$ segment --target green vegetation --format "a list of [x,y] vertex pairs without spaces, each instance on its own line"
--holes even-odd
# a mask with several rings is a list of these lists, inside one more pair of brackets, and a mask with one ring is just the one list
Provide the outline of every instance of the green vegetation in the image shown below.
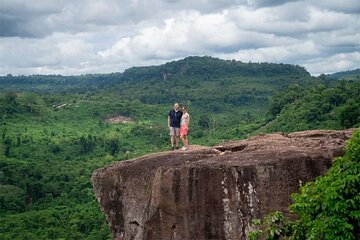
[[[158,124],[153,124],[142,115],[143,110],[152,111],[155,107],[145,106],[139,102],[126,102],[118,103],[109,97],[101,96],[102,100],[95,100],[100,96],[87,94],[71,95],[39,95],[30,93],[37,100],[28,103],[29,93],[12,94],[8,93],[1,96],[0,154],[0,207],[1,217],[0,222],[1,228],[0,239],[52,239],[56,238],[73,239],[102,239],[111,238],[104,216],[101,212],[93,194],[90,178],[92,172],[96,169],[113,162],[139,156],[152,151],[163,151],[166,147],[167,140],[165,129]],[[103,120],[108,116],[114,116],[122,113],[126,113],[136,119],[142,119],[126,124],[110,124]]]
[[101,89],[108,88],[117,82],[122,75],[121,73],[114,73],[112,74],[92,74],[77,76],[46,75],[17,76],[13,76],[9,74],[5,76],[0,76],[0,91],[33,92],[51,92],[74,93],[83,93],[87,91],[97,91]]
[[360,69],[355,69],[357,70],[353,70],[341,72],[336,73],[327,75],[323,75],[320,77],[325,77],[331,79],[346,79],[348,80],[355,79],[359,80],[360,78]]
[[[151,67],[130,68],[123,73],[75,76],[0,76],[0,239],[110,239],[110,234],[104,216],[101,212],[93,194],[90,178],[93,171],[105,165],[150,153],[170,149],[167,125],[167,115],[174,102],[187,105],[191,116],[190,135],[191,144],[213,145],[223,141],[241,139],[260,132],[291,131],[320,128],[331,129],[340,129],[359,126],[359,82],[357,77],[346,76],[346,80],[340,81],[325,76],[312,77],[301,67],[284,64],[256,63],[247,63],[228,61],[207,57],[190,57],[179,61]],[[108,123],[106,119],[123,115],[134,120],[129,123]]]
[[321,84],[311,87],[296,85],[290,85],[282,92],[274,96],[270,105],[269,115],[273,121],[269,122],[266,128],[266,132],[281,131],[288,132],[301,130],[316,129],[339,129],[355,127],[360,127],[360,81],[342,81],[333,86],[328,86]]
[[354,240],[360,238],[360,135],[360,131],[356,131],[351,139],[348,143],[345,155],[336,159],[326,175],[317,178],[315,182],[311,182],[301,187],[300,193],[292,195],[294,202],[289,208],[299,216],[298,220],[294,221],[287,219],[279,212],[272,213],[266,216],[261,227],[261,221],[257,220],[253,222],[258,229],[249,234],[252,240],[257,238],[273,240],[278,239],[292,239],[296,240],[309,239],[338,240]]

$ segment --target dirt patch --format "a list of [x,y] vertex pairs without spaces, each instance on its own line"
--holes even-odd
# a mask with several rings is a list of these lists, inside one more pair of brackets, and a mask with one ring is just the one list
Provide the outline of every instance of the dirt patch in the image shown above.
[[105,122],[110,123],[129,123],[133,122],[133,119],[129,117],[121,116],[116,116],[118,117],[114,117],[105,119]]

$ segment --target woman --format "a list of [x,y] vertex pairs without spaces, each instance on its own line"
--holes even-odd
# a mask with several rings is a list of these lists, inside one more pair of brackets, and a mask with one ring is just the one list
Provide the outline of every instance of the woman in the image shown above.
[[183,143],[183,145],[182,150],[186,150],[189,148],[188,141],[188,130],[190,121],[190,117],[188,113],[187,112],[187,107],[185,106],[183,106],[182,109],[183,114],[182,114],[180,126],[180,136]]

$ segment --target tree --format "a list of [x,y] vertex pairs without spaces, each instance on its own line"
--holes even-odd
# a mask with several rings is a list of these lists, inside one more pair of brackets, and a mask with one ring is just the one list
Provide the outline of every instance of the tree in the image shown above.
[[81,136],[80,139],[79,144],[80,142],[81,153],[84,154],[85,154],[92,151],[94,147],[95,144],[94,143],[93,139],[91,135],[88,135],[87,139],[85,136]]
[[25,207],[24,200],[25,194],[23,190],[15,186],[11,185],[0,185],[0,211],[10,211],[17,212],[23,211]]
[[200,118],[198,122],[198,124],[201,128],[205,129],[209,129],[210,127],[210,118],[207,116],[203,116],[205,117]]
[[33,107],[35,106],[38,101],[38,96],[34,93],[27,93],[24,97],[24,99],[25,103],[28,108],[30,112],[33,112]]
[[12,140],[8,138],[4,140],[4,153],[5,157],[10,157],[10,150],[12,146]]
[[5,94],[4,103],[5,101],[5,112],[8,114],[12,114],[16,112],[18,104],[17,99],[18,98],[16,93],[12,92],[10,92]]
[[120,148],[120,146],[119,139],[115,137],[114,137],[108,140],[108,149],[109,153],[113,156],[117,154],[119,152]]
[[345,106],[343,110],[340,114],[340,119],[341,125],[345,127],[345,128],[349,128],[360,122],[360,104],[355,102],[356,101],[351,101]]
[[272,116],[275,116],[280,113],[285,106],[292,103],[303,95],[304,89],[301,89],[299,85],[297,84],[292,84],[294,85],[289,85],[285,90],[274,95],[271,100],[269,112]]

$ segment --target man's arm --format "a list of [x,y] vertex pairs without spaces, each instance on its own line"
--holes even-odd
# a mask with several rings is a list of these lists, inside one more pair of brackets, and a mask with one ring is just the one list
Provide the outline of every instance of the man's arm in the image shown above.
[[168,117],[168,126],[170,129],[170,114]]

